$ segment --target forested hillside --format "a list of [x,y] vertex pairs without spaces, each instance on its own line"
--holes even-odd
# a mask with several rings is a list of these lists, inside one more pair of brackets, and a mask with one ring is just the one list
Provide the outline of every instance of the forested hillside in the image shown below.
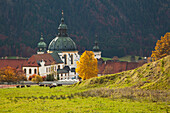
[[61,11],[64,10],[64,14],[65,22],[68,26],[69,30],[68,31],[71,38],[75,41],[80,52],[82,52],[86,49],[87,50],[91,50],[94,44],[95,34],[98,34],[99,45],[103,53],[103,56],[109,57],[118,56],[132,55],[149,56],[155,45],[156,41],[168,31],[170,26],[170,10],[169,6],[170,2],[169,0],[0,0],[0,56],[16,56],[16,55],[28,57],[36,52],[37,43],[39,42],[41,31],[44,35],[44,39],[47,44],[55,37],[58,32],[57,29],[60,22],[61,16]]

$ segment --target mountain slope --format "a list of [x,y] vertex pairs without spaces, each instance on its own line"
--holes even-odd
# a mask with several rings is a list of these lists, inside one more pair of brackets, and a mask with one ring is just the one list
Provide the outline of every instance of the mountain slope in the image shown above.
[[133,70],[131,70],[115,74],[103,76],[86,80],[81,83],[74,84],[76,85],[74,86],[83,87],[109,87],[118,88],[129,87],[145,89],[162,89],[169,90],[170,88],[170,54],[169,56],[154,62],[145,64],[142,66]]
[[156,41],[169,30],[170,23],[169,18],[170,20],[169,0],[149,0],[151,1],[127,0],[129,1],[121,0],[117,1],[117,0],[74,0],[40,0],[42,1],[34,0],[1,0],[0,3],[0,56],[10,56],[14,55],[25,56],[30,56],[36,52],[37,43],[39,42],[41,31],[44,35],[44,39],[47,44],[54,38],[57,33],[57,29],[60,22],[61,16],[61,10],[64,10],[65,21],[69,29],[69,33],[71,37],[76,43],[80,52],[82,52],[86,49],[91,50],[94,43],[95,38],[95,34],[98,34],[99,46],[103,52],[103,56],[111,57],[116,56],[124,56],[128,54],[134,55],[149,56],[154,46]]

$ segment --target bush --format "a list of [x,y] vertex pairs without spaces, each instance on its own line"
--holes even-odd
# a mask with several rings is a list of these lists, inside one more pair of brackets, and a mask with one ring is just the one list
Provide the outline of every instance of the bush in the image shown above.
[[49,74],[48,76],[47,74],[46,80],[49,81],[54,81],[54,75],[53,74]]
[[32,81],[38,83],[43,81],[43,78],[39,75],[35,75],[34,79],[33,77],[32,80]]
[[29,76],[28,80],[30,80],[31,81],[34,77],[35,79],[36,74],[32,74],[34,75]]
[[46,76],[42,76],[43,81],[45,81],[47,77]]

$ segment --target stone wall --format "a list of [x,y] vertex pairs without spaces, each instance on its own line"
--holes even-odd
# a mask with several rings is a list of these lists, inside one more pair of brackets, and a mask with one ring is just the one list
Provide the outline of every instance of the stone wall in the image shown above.
[[106,74],[112,74],[128,70],[134,69],[141,66],[145,63],[147,62],[124,62],[118,61],[111,60],[107,61],[103,62],[105,61],[99,61],[98,64],[99,74],[105,75]]

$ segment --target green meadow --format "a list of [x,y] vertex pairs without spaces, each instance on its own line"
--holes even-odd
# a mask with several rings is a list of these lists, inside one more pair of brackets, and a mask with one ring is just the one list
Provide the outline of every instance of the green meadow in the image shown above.
[[[125,61],[130,62],[131,61],[131,57],[133,56],[128,55],[123,57],[118,58],[119,61]],[[104,61],[111,60],[112,60],[112,58],[102,57],[102,58]],[[134,56],[136,61],[138,61],[139,56]],[[142,57],[141,57],[142,59],[144,58]]]
[[[157,101],[157,102],[145,100],[144,98],[142,99],[134,99],[123,97],[121,93],[119,97],[115,97],[107,95],[94,95],[90,93],[94,90],[100,89],[102,88],[90,88],[85,90],[81,88],[66,86],[58,87],[50,89],[49,87],[30,86],[32,87],[28,88],[12,88],[0,89],[0,112],[5,113],[3,112],[22,113],[42,113],[49,112],[68,113],[81,112],[79,113],[86,112],[107,112],[120,113],[118,112],[127,113],[134,113],[132,112],[141,113],[168,113],[169,111],[169,106],[167,102],[165,101]],[[101,89],[103,90],[101,92],[106,90]],[[95,92],[95,94],[99,93]],[[119,95],[114,94],[117,96]]]

